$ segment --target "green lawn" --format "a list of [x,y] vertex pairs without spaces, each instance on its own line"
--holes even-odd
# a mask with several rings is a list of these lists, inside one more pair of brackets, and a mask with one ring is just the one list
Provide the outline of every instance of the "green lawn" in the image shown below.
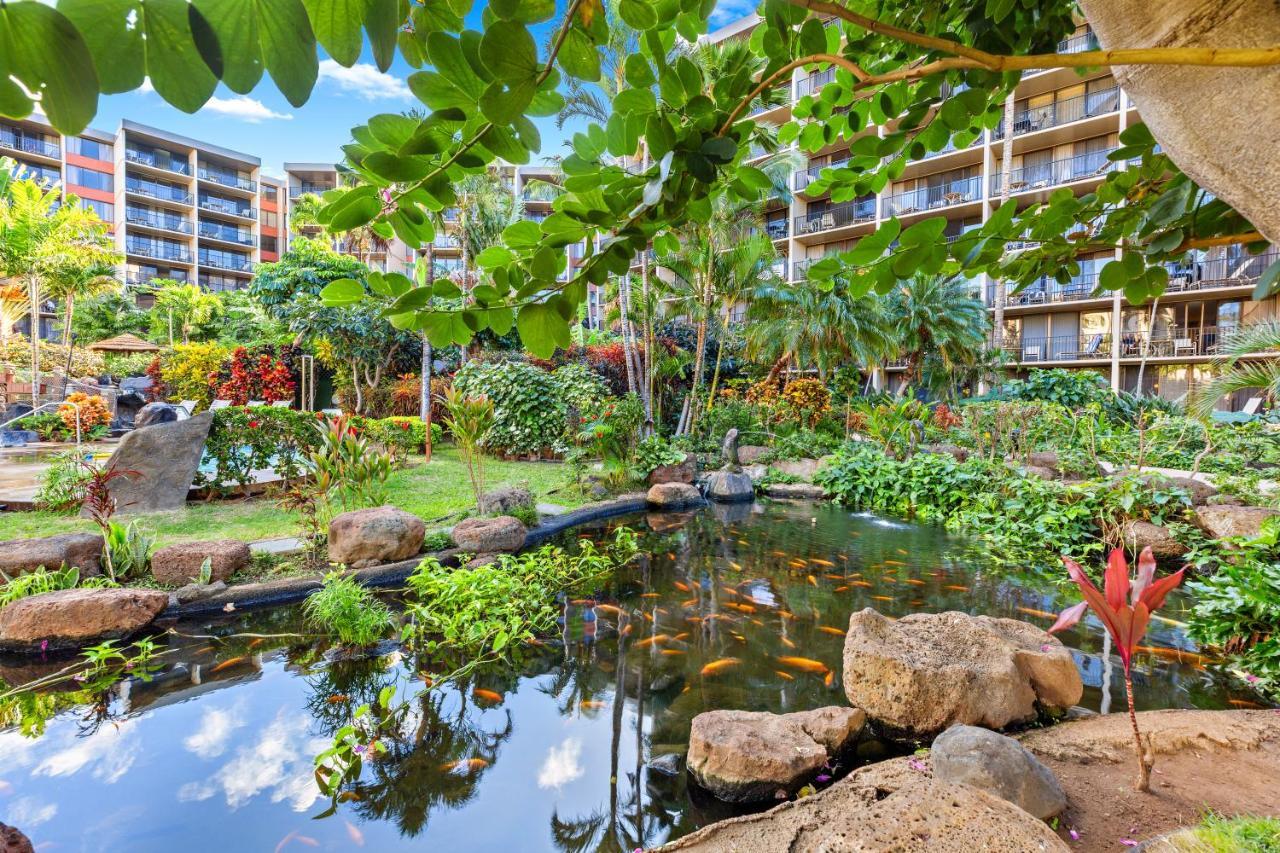
[[[295,535],[298,531],[296,514],[282,510],[270,499],[216,501],[190,505],[182,510],[133,516],[142,526],[157,535],[159,546],[185,541],[231,538],[247,541]],[[435,520],[475,507],[467,469],[453,447],[439,448],[428,465],[421,457],[412,457],[408,467],[393,472],[388,482],[390,503],[427,521],[429,531],[448,522]],[[572,481],[570,470],[560,463],[510,462],[486,459],[486,490],[502,485],[526,485],[538,500],[573,507],[586,502]],[[95,529],[91,521],[68,515],[45,512],[0,512],[0,541]]]

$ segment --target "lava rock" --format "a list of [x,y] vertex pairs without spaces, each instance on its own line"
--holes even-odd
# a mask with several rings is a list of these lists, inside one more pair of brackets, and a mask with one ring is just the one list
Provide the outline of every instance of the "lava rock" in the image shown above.
[[108,486],[117,506],[117,514],[142,513],[183,508],[201,459],[213,416],[213,412],[205,412],[183,420],[140,427],[126,434],[108,461],[106,468],[131,473],[114,479]]
[[151,563],[153,576],[158,583],[169,586],[181,586],[197,580],[204,560],[209,558],[211,571],[210,582],[227,581],[238,571],[249,565],[252,555],[248,544],[233,538],[213,541],[182,543],[158,549],[152,556]]
[[754,499],[754,484],[749,476],[739,471],[733,471],[722,469],[711,473],[707,480],[706,495],[710,500],[721,502],[746,502]]
[[1036,718],[1039,706],[1065,710],[1078,702],[1083,692],[1083,683],[1069,651],[1056,638],[1037,627],[1017,620],[946,612],[937,614],[915,613],[892,621],[869,607],[851,616],[843,654],[843,685],[852,705],[864,709],[889,735],[928,739],[956,723],[998,728]]
[[1128,520],[1121,527],[1121,535],[1124,542],[1134,550],[1140,552],[1146,547],[1150,547],[1154,556],[1159,560],[1175,559],[1186,554],[1189,549],[1177,540],[1167,528],[1143,520]]
[[697,471],[697,463],[696,456],[691,453],[686,453],[682,462],[659,466],[650,472],[648,481],[651,486],[669,483],[693,484]]
[[226,590],[227,584],[221,580],[205,584],[190,583],[179,588],[173,594],[171,603],[181,605],[203,600],[211,597]]
[[807,458],[796,460],[784,460],[776,461],[771,464],[772,469],[782,474],[790,476],[805,482],[811,482],[826,460]]
[[43,566],[50,571],[58,570],[64,565],[81,569],[81,577],[100,575],[100,562],[105,543],[102,535],[86,533],[73,533],[33,539],[13,540],[0,542],[0,570],[10,577],[34,571]]
[[771,451],[767,446],[749,445],[741,445],[738,450],[738,457],[741,465],[746,466],[753,465],[757,463]]
[[679,482],[667,482],[652,485],[646,495],[646,501],[648,505],[661,509],[678,509],[703,503],[702,495],[694,486]]
[[667,753],[654,757],[644,766],[652,773],[671,778],[678,776],[682,767],[682,757],[675,753]]
[[720,710],[701,713],[693,719],[687,763],[688,769],[699,784],[720,799],[732,802],[761,802],[775,799],[779,790],[790,795],[827,763],[832,754],[839,752],[855,740],[865,724],[866,715],[858,709],[830,707],[813,711],[781,715],[759,712]]
[[918,451],[922,452],[951,455],[957,462],[962,462],[966,461],[970,452],[966,449],[953,444],[943,443],[921,445]]
[[499,552],[514,552],[523,547],[526,535],[526,529],[522,522],[512,516],[499,516],[494,518],[477,518],[467,519],[454,526],[451,535],[456,545],[464,551],[477,554]]
[[29,839],[17,828],[0,823],[0,853],[34,853],[34,849]]
[[947,782],[975,787],[1013,803],[1037,818],[1047,820],[1061,813],[1067,806],[1066,795],[1054,774],[1015,739],[986,729],[958,724],[948,729],[933,742],[930,757],[935,778]]
[[486,493],[481,496],[479,503],[480,512],[485,515],[500,514],[509,514],[515,510],[527,507],[535,507],[535,501],[530,491],[522,486],[503,486]]
[[352,568],[360,568],[409,559],[421,550],[425,533],[425,523],[417,517],[390,505],[342,513],[330,522],[328,540],[328,557],[331,562],[342,564]]
[[810,500],[817,500],[825,497],[825,492],[821,487],[808,483],[771,483],[764,488],[765,494],[771,497]]
[[0,648],[30,650],[48,641],[48,649],[74,649],[92,641],[129,637],[147,627],[168,606],[169,596],[165,591],[130,588],[74,588],[40,594],[20,599],[0,609]]
[[1240,536],[1254,538],[1261,534],[1262,524],[1266,519],[1280,514],[1277,510],[1263,507],[1239,506],[1207,506],[1196,508],[1194,515],[1195,523],[1211,537],[1219,539]]

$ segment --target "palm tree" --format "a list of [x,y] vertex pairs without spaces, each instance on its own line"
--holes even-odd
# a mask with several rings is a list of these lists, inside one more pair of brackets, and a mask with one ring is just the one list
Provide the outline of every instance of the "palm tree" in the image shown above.
[[1196,416],[1205,419],[1211,416],[1217,401],[1222,397],[1242,390],[1257,389],[1272,397],[1280,395],[1280,360],[1273,358],[1257,361],[1246,360],[1251,354],[1280,352],[1280,321],[1273,320],[1238,328],[1224,337],[1219,346],[1219,357],[1215,360],[1216,376],[1206,383],[1193,387],[1188,400],[1188,410]]
[[168,314],[170,346],[174,343],[173,326],[176,320],[181,333],[182,343],[189,343],[191,332],[199,326],[212,320],[222,306],[216,295],[205,291],[193,284],[164,280],[157,280],[158,287],[155,292],[155,308],[158,315]]
[[6,343],[13,334],[17,323],[29,314],[30,306],[25,288],[18,284],[5,284],[0,286],[0,344]]
[[[518,219],[520,211],[510,186],[493,170],[467,176],[454,185],[457,214],[456,232],[462,249],[462,286],[464,305],[472,288],[474,259],[487,248],[498,243],[504,229]],[[463,361],[467,360],[469,347],[463,345],[461,352]]]
[[123,257],[113,250],[104,247],[99,251],[95,251],[83,258],[57,267],[49,277],[47,293],[50,297],[62,300],[64,312],[63,329],[64,340],[70,345],[74,316],[74,309],[77,299],[97,296],[120,289],[121,284],[116,276],[116,269]]
[[290,203],[289,210],[288,225],[290,233],[296,236],[305,236],[304,229],[313,228],[320,228],[319,221],[319,212],[324,203],[316,193],[304,193]]
[[922,380],[926,357],[936,357],[944,370],[972,362],[984,346],[988,336],[989,320],[984,304],[972,296],[969,284],[961,278],[936,275],[919,275],[901,282],[888,298],[886,307],[899,351],[905,357],[907,368],[899,394]]

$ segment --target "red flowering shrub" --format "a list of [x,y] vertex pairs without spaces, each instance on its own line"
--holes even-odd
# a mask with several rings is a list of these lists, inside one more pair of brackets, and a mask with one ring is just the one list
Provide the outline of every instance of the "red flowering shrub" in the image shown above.
[[293,372],[283,357],[279,357],[268,347],[254,354],[244,347],[238,347],[227,364],[210,376],[210,386],[216,399],[226,399],[237,405],[245,405],[251,400],[261,400],[267,403],[293,399],[296,388]]

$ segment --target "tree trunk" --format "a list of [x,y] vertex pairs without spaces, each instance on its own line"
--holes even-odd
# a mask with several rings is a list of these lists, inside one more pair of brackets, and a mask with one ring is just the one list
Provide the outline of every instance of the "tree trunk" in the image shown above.
[[[463,232],[460,212],[458,228],[460,240],[462,267],[462,305],[466,306],[470,289],[470,260],[466,236]],[[459,346],[460,354],[460,364],[466,364],[469,359],[469,345],[463,345]]]
[[632,349],[633,345],[630,329],[629,284],[624,276],[618,280],[618,298],[621,332],[628,392],[635,393],[637,389]]
[[[431,431],[431,382],[433,367],[433,351],[425,330],[422,334],[422,350],[420,374],[420,418],[426,427],[425,431],[424,450],[425,461],[430,462],[433,450]],[[434,285],[434,259],[433,246],[428,243],[426,255],[427,268],[425,285],[430,293]],[[430,308],[431,300],[429,296],[425,307]]]
[[[1280,194],[1280,101],[1280,67],[1238,68],[1163,65],[1159,66],[1117,66],[1112,69],[1115,78],[1139,106],[1141,116],[1166,154],[1196,182],[1230,205],[1271,241],[1280,241],[1280,207],[1274,201]],[[1219,3],[1202,0],[1170,0],[1156,5],[1145,0],[1081,0],[1080,5],[1103,48],[1176,47],[1259,48],[1280,44],[1280,5],[1273,0],[1231,0]]]
[[40,389],[40,375],[39,328],[40,324],[39,299],[39,279],[33,274],[29,279],[29,290],[31,303],[30,318],[32,361],[31,367],[32,383],[32,408],[38,408],[40,404],[38,400]]

